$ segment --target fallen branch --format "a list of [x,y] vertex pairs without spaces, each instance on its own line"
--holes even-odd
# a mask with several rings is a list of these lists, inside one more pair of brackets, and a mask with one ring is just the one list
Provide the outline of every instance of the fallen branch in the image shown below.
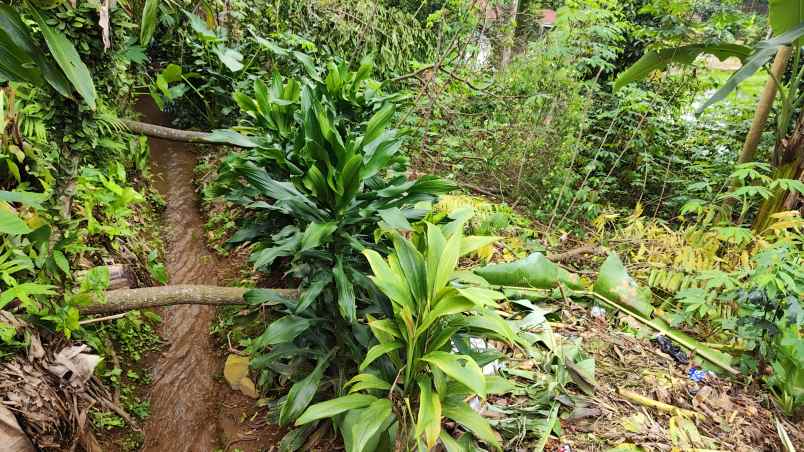
[[133,120],[121,119],[125,126],[132,132],[152,137],[173,141],[195,143],[209,143],[211,134],[206,132],[192,131],[171,128],[153,124]]
[[618,394],[630,401],[643,406],[654,408],[661,411],[693,418],[706,419],[703,414],[684,409],[649,398],[630,390],[622,388],[618,388]]
[[[237,287],[225,287],[198,285],[174,285],[144,288],[116,290],[106,292],[106,302],[93,304],[80,309],[81,315],[98,314],[113,314],[133,310],[175,305],[191,304],[221,306],[228,305],[243,305],[247,304],[243,296],[248,289]],[[279,296],[295,300],[298,296],[298,291],[293,289],[273,289]]]
[[586,245],[568,251],[563,253],[553,254],[549,254],[547,257],[548,260],[555,262],[560,262],[570,260],[574,258],[583,254],[605,255],[605,250],[599,247],[591,245]]

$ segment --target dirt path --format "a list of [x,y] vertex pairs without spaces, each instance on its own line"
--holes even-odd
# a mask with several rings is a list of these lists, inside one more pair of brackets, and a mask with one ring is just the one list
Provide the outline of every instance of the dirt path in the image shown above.
[[[161,334],[169,344],[156,361],[153,371],[154,382],[151,388],[151,415],[145,425],[145,451],[159,452],[212,451],[217,443],[216,422],[211,422],[216,416],[216,392],[219,386],[213,378],[219,367],[213,343],[209,335],[209,327],[215,312],[212,306],[175,306],[161,310]],[[199,212],[193,182],[193,172],[197,157],[191,145],[150,138],[152,170],[156,187],[167,203],[163,217],[163,236],[166,242],[166,264],[171,284],[193,283],[216,284],[215,257],[207,250],[203,234],[203,220]],[[158,111],[151,102],[141,102],[137,109],[151,122],[168,125],[167,115]]]
[[[283,433],[281,429],[267,423],[264,409],[257,408],[253,400],[230,388],[220,381],[225,356],[216,346],[210,334],[210,326],[215,316],[215,307],[183,305],[161,309],[162,322],[159,333],[167,344],[152,366],[153,383],[149,389],[151,413],[144,426],[144,452],[206,452],[236,448],[245,452],[269,450],[279,442]],[[162,236],[165,241],[166,261],[170,284],[221,284],[221,275],[232,275],[232,263],[221,260],[207,248],[204,233],[204,218],[200,210],[194,183],[194,170],[200,153],[190,144],[149,138],[154,185],[167,204],[162,217]],[[143,98],[136,107],[147,122],[170,126],[168,115],[159,111],[150,99]]]

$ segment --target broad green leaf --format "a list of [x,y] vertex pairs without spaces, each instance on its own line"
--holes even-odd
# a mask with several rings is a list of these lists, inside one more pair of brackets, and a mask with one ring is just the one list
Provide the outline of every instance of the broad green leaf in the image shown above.
[[731,75],[724,85],[720,88],[696,110],[696,114],[700,114],[704,110],[713,104],[724,99],[742,82],[750,77],[758,70],[764,66],[776,53],[779,47],[790,44],[804,35],[804,22],[800,25],[786,32],[781,35],[759,43],[754,47],[754,51],[748,58],[744,60],[743,65]]
[[432,296],[437,292],[440,287],[435,288],[441,256],[444,254],[447,240],[440,228],[430,223],[426,223],[427,230],[426,233],[427,246],[426,265],[426,277],[428,294]]
[[429,377],[423,376],[417,382],[420,390],[419,409],[416,421],[415,434],[417,438],[425,434],[425,442],[428,450],[432,449],[435,445],[441,433],[441,425],[442,409],[439,395],[432,390],[432,383]]
[[[431,297],[434,297],[440,290],[446,286],[453,274],[457,265],[460,254],[462,241],[463,237],[461,233],[456,233],[448,238],[441,254],[434,258],[438,259],[436,274],[431,291]],[[428,260],[432,258],[428,251]]]
[[442,411],[444,416],[456,422],[466,428],[479,439],[498,450],[502,450],[494,432],[489,425],[488,421],[461,400],[455,401],[456,400],[447,399],[443,406]]
[[421,323],[416,330],[416,335],[421,335],[439,318],[446,315],[451,315],[470,311],[475,307],[475,303],[465,297],[458,295],[452,295],[439,300],[432,310],[426,315]]
[[480,287],[467,287],[465,288],[457,289],[460,294],[468,299],[478,306],[496,308],[497,304],[497,301],[504,299],[505,297],[501,292]]
[[219,59],[230,71],[235,72],[242,70],[244,66],[242,62],[243,56],[239,51],[222,45],[218,45],[213,48],[213,52],[217,55]]
[[305,311],[318,297],[326,286],[328,286],[332,281],[331,275],[324,273],[319,273],[313,277],[312,281],[309,285],[301,294],[298,304],[294,311],[298,314]]
[[442,430],[439,437],[440,440],[447,452],[467,452],[467,449],[450,435],[449,432]]
[[362,412],[358,420],[352,428],[353,452],[363,452],[366,446],[379,430],[383,424],[387,424],[388,418],[393,416],[391,400],[385,398],[381,398],[371,403],[366,410]]
[[368,350],[364,359],[360,364],[359,369],[361,372],[367,368],[371,363],[380,357],[390,352],[398,349],[402,347],[402,344],[397,342],[392,342],[388,343],[379,344],[375,345]]
[[45,193],[30,192],[22,191],[14,191],[12,192],[0,190],[0,201],[5,201],[11,203],[18,203],[30,206],[36,209],[42,209],[42,203],[48,199],[48,195]]
[[635,280],[629,276],[619,257],[611,252],[599,270],[599,274],[593,290],[612,302],[649,319],[653,310],[650,300],[651,294],[649,289],[639,288]]
[[345,387],[351,386],[348,393],[352,393],[367,390],[387,390],[391,388],[391,384],[371,373],[361,373],[349,380],[345,385]]
[[147,47],[151,40],[158,22],[159,4],[159,0],[146,0],[145,3],[142,14],[142,19],[140,25],[140,32],[139,41],[141,46]]
[[349,410],[368,406],[378,399],[373,396],[362,394],[350,394],[345,396],[315,404],[311,406],[296,420],[295,425],[300,426],[320,419],[329,418]]
[[258,147],[258,144],[254,142],[251,138],[229,129],[216,129],[203,138],[206,143],[223,144],[229,144],[243,148],[253,148]]
[[205,21],[197,15],[187,11],[183,9],[183,12],[190,22],[191,27],[200,38],[204,41],[214,41],[218,39],[214,31],[210,30]]
[[795,28],[804,22],[804,0],[769,0],[768,5],[768,21],[774,36],[779,36]]
[[285,426],[296,419],[308,406],[317,392],[324,370],[335,352],[331,352],[326,356],[321,358],[318,362],[314,370],[307,376],[293,385],[288,393],[286,400],[280,411],[279,420],[280,426]]
[[366,146],[381,135],[392,118],[394,114],[395,110],[394,104],[390,103],[387,103],[377,112],[371,117],[367,124],[363,138],[363,146]]
[[690,64],[702,53],[714,55],[721,60],[734,56],[742,61],[746,60],[751,53],[751,48],[741,45],[722,43],[724,44],[708,45],[697,44],[674,48],[647,52],[636,62],[618,76],[614,84],[614,91],[627,84],[644,79],[655,70],[664,70],[669,63]]
[[374,335],[380,343],[392,342],[394,338],[400,338],[401,336],[398,329],[392,320],[388,319],[376,320],[369,316],[369,320],[368,324]]
[[496,285],[547,289],[556,287],[559,281],[559,267],[547,259],[543,254],[536,252],[523,259],[507,263],[489,265],[475,270],[476,273],[485,279],[491,284]]
[[41,72],[34,63],[34,56],[37,52],[27,28],[20,18],[15,8],[7,4],[0,4],[0,77],[13,81],[26,82],[41,86],[44,82]]
[[319,81],[319,76],[318,71],[314,62],[312,58],[308,55],[304,53],[297,51],[293,51],[292,54],[295,59],[300,62],[309,76],[314,80]]
[[481,369],[471,357],[464,355],[458,355],[443,351],[432,351],[420,359],[436,367],[450,377],[465,385],[481,397],[485,398],[486,394],[485,379]]
[[385,260],[375,250],[364,250],[363,253],[368,260],[374,274],[371,279],[384,294],[394,303],[401,307],[405,307],[412,308],[413,302],[410,290],[402,276],[393,271]]
[[333,268],[332,272],[338,292],[338,305],[341,316],[350,323],[354,323],[356,319],[356,302],[354,290],[354,285],[347,275],[343,267],[342,258],[339,254],[336,260],[336,264]]
[[70,268],[69,263],[63,253],[59,250],[53,250],[53,257],[54,261],[59,268],[66,275],[70,275]]
[[45,285],[33,283],[22,283],[0,292],[0,309],[2,309],[8,304],[15,299],[18,299],[23,302],[30,301],[30,296],[35,295],[56,295],[55,287],[50,285]]
[[285,316],[272,322],[266,329],[254,342],[255,347],[262,348],[272,345],[293,341],[297,336],[308,329],[313,323],[311,320],[295,316]]
[[45,41],[52,55],[67,78],[76,90],[93,111],[96,109],[96,100],[97,96],[90,71],[81,59],[78,53],[73,45],[64,34],[57,30],[51,28],[39,12],[34,9],[34,17],[45,39]]
[[300,252],[308,251],[308,250],[319,247],[323,243],[328,240],[337,229],[337,223],[333,222],[323,223],[310,223],[302,234]]
[[399,230],[408,231],[412,230],[412,227],[401,209],[395,207],[389,209],[379,210],[378,212],[383,221],[388,224],[391,228]]
[[467,236],[462,239],[460,254],[462,256],[469,254],[489,245],[493,244],[497,242],[502,238],[494,236]]
[[3,209],[0,205],[0,234],[17,235],[22,235],[31,232],[31,229],[26,225],[24,221],[11,211]]
[[397,257],[403,274],[404,279],[407,283],[414,300],[426,300],[428,291],[427,286],[426,271],[424,259],[422,255],[413,245],[409,240],[403,237],[398,232],[392,232],[392,239]]

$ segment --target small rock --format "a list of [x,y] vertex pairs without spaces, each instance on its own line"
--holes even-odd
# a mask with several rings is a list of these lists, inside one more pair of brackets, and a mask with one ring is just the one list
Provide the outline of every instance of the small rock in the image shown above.
[[241,356],[234,354],[230,354],[226,360],[223,373],[226,381],[233,390],[238,390],[248,397],[258,399],[258,394],[255,385],[249,377],[249,365],[250,361],[248,357]]
[[258,399],[259,397],[256,387],[252,380],[247,376],[245,376],[240,380],[239,387],[240,392],[246,396],[253,399]]

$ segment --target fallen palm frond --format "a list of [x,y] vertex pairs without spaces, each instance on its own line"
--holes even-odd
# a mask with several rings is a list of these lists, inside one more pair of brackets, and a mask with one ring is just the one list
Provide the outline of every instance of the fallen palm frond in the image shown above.
[[[61,336],[49,336],[44,344],[36,330],[7,312],[0,311],[3,321],[30,338],[28,354],[17,354],[13,359],[0,363],[0,405],[12,412],[19,422],[20,429],[38,450],[74,450],[79,446],[89,452],[97,452],[101,450],[87,422],[91,409],[111,410],[125,419],[134,430],[138,428],[133,419],[119,406],[115,403],[111,394],[94,375],[94,370],[101,358],[89,352],[87,346],[74,346]],[[4,449],[9,444],[2,444],[0,448]]]

